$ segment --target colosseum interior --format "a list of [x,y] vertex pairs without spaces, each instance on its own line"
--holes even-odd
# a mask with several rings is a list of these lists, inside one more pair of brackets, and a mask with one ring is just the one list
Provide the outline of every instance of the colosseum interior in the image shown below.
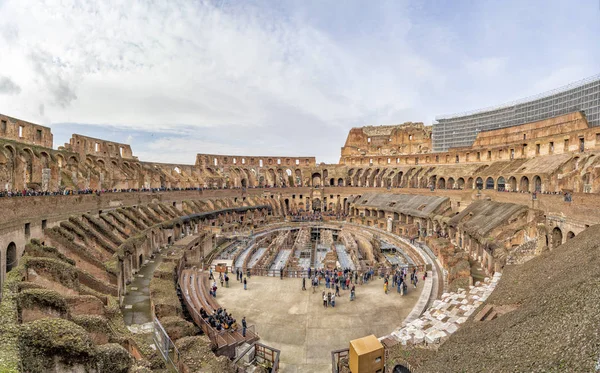
[[[320,372],[350,372],[355,340],[373,334],[385,353],[379,372],[597,372],[600,340],[597,332],[600,259],[600,127],[590,125],[585,112],[576,110],[531,122],[478,132],[473,144],[435,152],[436,130],[419,123],[351,128],[337,164],[318,163],[314,157],[199,154],[188,164],[153,163],[138,159],[129,145],[73,134],[68,144],[54,149],[51,128],[0,115],[0,203],[6,215],[0,218],[0,372],[240,372],[245,371]],[[325,291],[340,292],[334,308],[322,305]],[[403,290],[414,270],[418,280]]]

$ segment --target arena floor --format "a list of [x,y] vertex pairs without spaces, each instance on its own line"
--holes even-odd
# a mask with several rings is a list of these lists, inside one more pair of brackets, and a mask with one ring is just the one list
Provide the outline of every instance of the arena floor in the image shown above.
[[248,282],[248,290],[244,292],[243,287],[239,282],[231,281],[230,288],[219,288],[217,292],[217,301],[241,323],[241,318],[245,315],[249,325],[254,324],[261,338],[260,342],[281,350],[281,372],[324,372],[331,371],[331,350],[348,348],[350,340],[372,334],[378,337],[388,334],[399,326],[417,302],[423,286],[421,281],[416,291],[411,285],[408,295],[401,297],[394,288],[387,296],[383,292],[383,280],[377,279],[366,285],[357,285],[355,301],[350,302],[349,291],[341,291],[341,297],[336,298],[336,307],[324,309],[322,302],[323,284],[315,294],[309,286],[306,291],[301,291],[301,279],[262,277],[251,277]]

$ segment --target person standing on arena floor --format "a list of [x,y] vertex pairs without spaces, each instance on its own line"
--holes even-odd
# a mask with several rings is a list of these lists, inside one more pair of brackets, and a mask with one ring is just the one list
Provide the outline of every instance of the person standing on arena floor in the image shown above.
[[246,322],[245,315],[242,320],[242,334],[244,338],[246,335],[247,324]]
[[327,296],[325,292],[326,291],[323,291],[322,296],[323,300],[323,304],[324,308],[327,308]]
[[306,283],[306,279],[304,276],[302,279],[302,289],[303,291],[306,290],[306,286],[305,281]]
[[245,278],[244,277],[243,282],[244,290],[247,290],[247,279]]

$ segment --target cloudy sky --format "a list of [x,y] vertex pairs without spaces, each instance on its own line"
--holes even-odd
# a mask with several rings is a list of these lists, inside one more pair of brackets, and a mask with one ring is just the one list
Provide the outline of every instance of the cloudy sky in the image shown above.
[[217,0],[213,1],[181,0],[147,1],[0,0],[0,113],[53,127],[55,147],[65,143],[73,132],[130,144],[141,160],[194,163],[196,153],[317,156],[318,161],[337,162],[348,130],[356,126],[420,121],[431,124],[435,116],[485,107],[541,92],[600,73],[600,4],[598,0],[515,0],[495,1],[475,0],[387,1],[371,0]]

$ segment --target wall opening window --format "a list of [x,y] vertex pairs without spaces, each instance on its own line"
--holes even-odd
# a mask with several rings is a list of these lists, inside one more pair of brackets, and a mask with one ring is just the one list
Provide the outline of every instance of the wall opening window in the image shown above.
[[7,122],[6,120],[2,120],[1,123],[1,128],[2,132],[6,132],[7,126]]
[[371,143],[371,139],[372,138],[368,137],[367,142],[370,143]]
[[99,150],[99,143],[96,142],[94,146],[95,153],[96,152],[100,151]]
[[549,153],[553,153],[554,151],[554,142],[549,142]]
[[567,152],[569,151],[569,139],[565,139],[564,142],[564,151]]
[[540,153],[540,148],[541,148],[540,144],[536,144],[536,155],[539,155]]
[[123,147],[119,147],[119,153],[122,158],[123,156]]
[[38,129],[37,131],[36,129],[36,134],[37,140],[41,141],[42,139],[42,130]]
[[25,233],[25,235],[28,239],[30,236],[30,223],[25,223],[24,231]]
[[19,125],[18,135],[19,137],[23,137],[23,130],[25,128],[21,125]]

